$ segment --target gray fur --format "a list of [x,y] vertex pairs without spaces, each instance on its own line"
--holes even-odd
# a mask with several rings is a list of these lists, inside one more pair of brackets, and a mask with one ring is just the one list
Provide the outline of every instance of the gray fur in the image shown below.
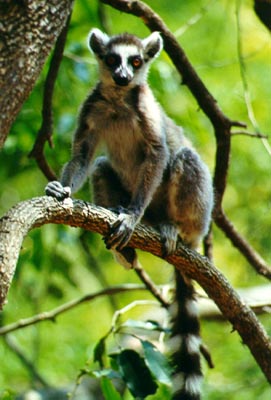
[[[211,217],[213,198],[211,178],[207,168],[184,135],[182,129],[169,119],[156,101],[146,81],[150,63],[159,53],[162,47],[162,39],[156,31],[143,41],[132,35],[126,34],[110,37],[95,28],[89,35],[89,44],[99,63],[100,81],[83,105],[74,139],[72,159],[64,168],[61,179],[61,184],[49,183],[46,188],[46,193],[60,199],[69,195],[68,186],[72,194],[78,190],[90,173],[90,166],[95,150],[99,144],[105,145],[107,159],[98,159],[94,165],[92,178],[94,190],[94,202],[106,207],[118,207],[122,210],[119,219],[106,240],[107,246],[121,250],[128,242],[137,223],[143,218],[146,223],[159,227],[165,243],[165,252],[173,252],[179,235],[189,246],[196,247],[201,238],[207,233]],[[129,78],[125,84],[118,85],[112,76],[114,72],[104,61],[108,53],[118,55],[123,75],[127,72]],[[127,60],[135,56],[142,58],[142,66],[136,70]],[[120,198],[120,204],[110,204],[110,199]],[[112,186],[112,176],[119,181],[119,185]],[[121,203],[121,192],[125,193],[126,204]],[[114,193],[119,190],[120,194]]]

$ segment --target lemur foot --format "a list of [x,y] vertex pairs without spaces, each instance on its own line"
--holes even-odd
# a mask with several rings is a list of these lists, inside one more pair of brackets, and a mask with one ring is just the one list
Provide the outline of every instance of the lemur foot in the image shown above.
[[107,249],[114,249],[121,250],[126,246],[130,239],[132,235],[137,221],[134,215],[124,213],[120,213],[116,221],[111,225],[110,231],[108,235],[104,237],[104,241]]
[[59,200],[63,200],[66,198],[70,197],[71,193],[71,191],[70,187],[67,186],[63,187],[61,183],[57,181],[51,181],[46,185],[45,190],[46,195],[54,197]]

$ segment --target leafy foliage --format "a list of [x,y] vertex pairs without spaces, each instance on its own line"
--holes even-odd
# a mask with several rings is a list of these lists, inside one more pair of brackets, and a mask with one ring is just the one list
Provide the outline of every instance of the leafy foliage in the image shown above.
[[[106,368],[106,341],[111,331],[107,335],[100,339],[94,349],[94,362],[97,362],[102,369],[98,375],[102,376],[101,385],[105,384],[109,386],[108,391],[110,396],[112,387],[108,382],[110,376],[113,380],[117,376],[122,379],[127,386],[131,393],[136,398],[144,398],[149,395],[156,393],[158,387],[158,383],[171,387],[171,379],[170,377],[171,369],[166,357],[149,341],[141,339],[137,336],[133,336],[140,341],[143,352],[142,356],[136,351],[132,349],[122,349],[116,353],[110,354],[112,362],[111,363],[113,370],[118,372],[118,375],[114,374],[112,370]],[[112,331],[116,333],[118,331],[128,327],[134,329],[138,329],[148,331],[156,330],[160,332],[164,330],[157,323],[129,320],[128,324],[124,323],[119,326],[112,327]],[[104,374],[106,374],[107,379],[103,381]],[[106,393],[105,398],[110,399]]]

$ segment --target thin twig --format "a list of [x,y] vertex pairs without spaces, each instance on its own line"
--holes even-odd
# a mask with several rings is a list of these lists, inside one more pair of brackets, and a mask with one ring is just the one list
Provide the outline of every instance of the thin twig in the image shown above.
[[40,322],[49,320],[54,321],[60,315],[86,302],[89,302],[97,298],[104,296],[109,296],[129,291],[146,290],[145,286],[141,285],[131,284],[127,284],[107,288],[92,294],[88,294],[84,296],[66,303],[50,311],[43,312],[39,314],[33,316],[29,318],[22,319],[14,323],[4,326],[0,328],[0,336],[14,331],[20,329],[22,329]]
[[[98,261],[93,255],[87,242],[87,235],[89,235],[89,232],[85,231],[83,231],[79,238],[87,260],[89,266],[91,271],[96,277],[102,287],[106,288],[110,286],[102,267]],[[114,312],[118,307],[114,297],[108,295],[108,299],[111,306]]]
[[205,237],[203,241],[204,256],[205,255],[212,263],[213,259],[213,233],[212,226],[210,226],[208,234]]
[[206,345],[202,343],[200,346],[200,351],[202,355],[205,359],[210,369],[214,368],[215,366],[210,353],[209,350]]
[[71,14],[68,19],[56,42],[48,73],[45,79],[42,111],[42,123],[35,142],[29,156],[35,158],[40,169],[48,180],[56,180],[56,175],[55,173],[48,164],[44,154],[44,146],[47,141],[52,148],[53,116],[52,105],[54,89],[57,76],[62,59],[68,31]]
[[109,335],[111,332],[116,333],[118,332],[121,326],[120,319],[124,314],[137,307],[148,306],[146,307],[153,306],[159,306],[159,303],[153,300],[134,300],[134,301],[128,304],[115,312],[112,318],[111,327],[108,333]]
[[184,25],[177,29],[174,33],[175,36],[178,37],[182,36],[190,27],[194,25],[203,18],[203,17],[209,10],[209,9],[211,6],[216,0],[210,0],[208,4],[201,7],[200,11],[191,17]]
[[99,19],[101,26],[106,33],[109,35],[112,30],[111,24],[105,9],[104,4],[102,4],[99,0],[98,2],[98,6],[97,11]]
[[145,285],[146,287],[161,304],[163,307],[167,309],[170,305],[170,303],[162,296],[161,292],[144,269],[143,269],[141,265],[139,263],[139,265],[134,268],[134,269],[136,273],[140,279]]
[[233,131],[235,132],[231,132],[231,136],[235,136],[242,135],[253,138],[268,139],[268,135],[265,135],[258,132],[252,133],[253,132],[241,131]]
[[271,269],[262,258],[249,244],[239,233],[234,226],[230,220],[228,219],[223,210],[217,215],[215,220],[217,225],[225,234],[229,238],[231,242],[241,253],[248,261],[254,268],[259,274],[268,279],[271,280]]
[[10,335],[4,335],[4,341],[11,351],[13,351],[20,360],[24,366],[26,366],[27,370],[30,372],[31,376],[31,380],[35,381],[44,387],[50,387],[50,386],[46,381],[39,373],[36,369],[36,368],[33,362],[24,354],[22,350],[15,341]]
[[246,74],[246,66],[244,61],[242,40],[241,33],[242,28],[241,27],[241,20],[240,16],[241,8],[241,0],[237,0],[236,3],[236,12],[237,34],[237,51],[240,69],[240,74],[243,87],[245,104],[247,109],[248,117],[256,133],[260,135],[263,144],[268,154],[271,156],[271,148],[269,143],[266,137],[261,134],[258,122],[257,121],[252,104],[249,88],[249,86]]

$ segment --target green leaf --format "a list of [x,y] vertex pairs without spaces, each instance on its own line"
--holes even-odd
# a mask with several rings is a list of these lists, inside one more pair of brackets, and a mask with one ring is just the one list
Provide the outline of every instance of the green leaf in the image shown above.
[[164,332],[168,332],[168,329],[163,327],[158,323],[155,321],[150,320],[146,321],[141,321],[129,319],[122,324],[122,327],[127,327],[137,329],[143,329],[149,331],[155,331]]
[[121,400],[121,396],[120,395],[117,391],[110,379],[103,377],[101,380],[101,387],[105,400]]
[[106,346],[105,341],[107,337],[108,336],[103,336],[96,345],[94,349],[94,362],[98,362],[101,368],[105,367],[104,366],[104,358],[106,351]]
[[156,392],[158,385],[154,380],[152,376],[150,371],[146,365],[144,359],[136,352],[130,349],[126,349],[119,353],[116,359],[119,365],[119,369],[123,379],[126,382],[127,386],[134,397],[144,398],[147,396]]
[[171,379],[171,373],[172,371],[169,363],[166,357],[151,343],[149,341],[141,340],[141,343],[144,351],[146,364],[147,364],[154,377],[160,382],[169,386],[172,384]]

